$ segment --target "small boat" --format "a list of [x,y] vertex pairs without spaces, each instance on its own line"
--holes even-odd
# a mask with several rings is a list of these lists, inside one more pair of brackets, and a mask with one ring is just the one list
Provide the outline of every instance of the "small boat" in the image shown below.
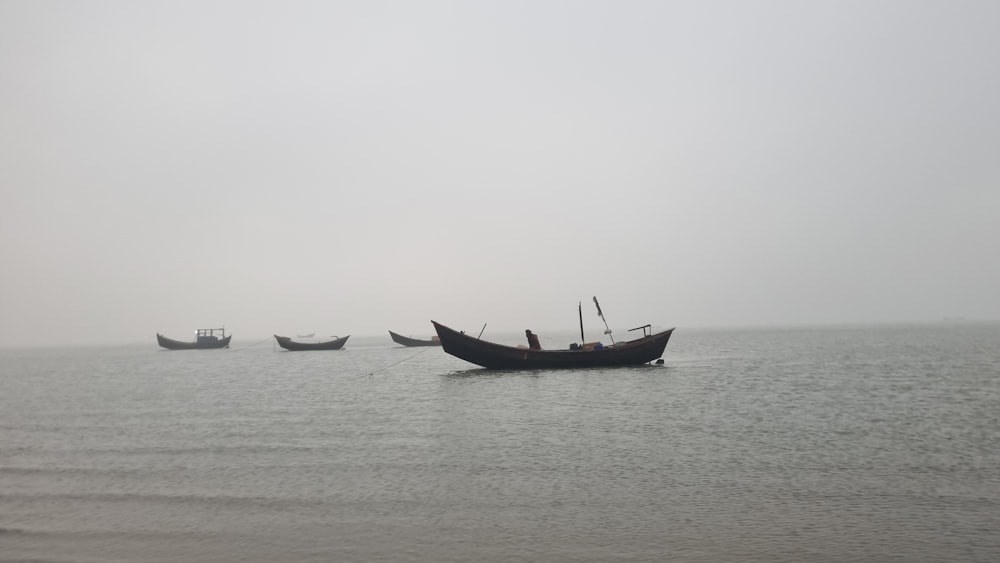
[[[171,339],[157,333],[157,341],[159,346],[171,350],[219,349],[229,347],[231,335],[226,336],[224,327],[216,329],[197,329],[195,340],[186,342]],[[221,335],[215,335],[216,331]]]
[[401,345],[409,347],[432,346],[442,346],[438,336],[434,336],[429,340],[424,340],[405,337],[390,330],[389,333],[392,340]]
[[545,369],[611,367],[646,364],[660,358],[675,328],[654,334],[646,334],[650,324],[630,330],[643,330],[644,336],[638,339],[605,346],[598,344],[586,344],[559,350],[508,346],[481,340],[432,321],[445,352],[468,362],[492,369]]
[[290,337],[274,335],[278,345],[287,350],[292,351],[327,350],[338,350],[342,348],[350,336],[350,335],[341,338],[334,336],[334,340],[322,342],[316,342],[310,343],[293,341]]

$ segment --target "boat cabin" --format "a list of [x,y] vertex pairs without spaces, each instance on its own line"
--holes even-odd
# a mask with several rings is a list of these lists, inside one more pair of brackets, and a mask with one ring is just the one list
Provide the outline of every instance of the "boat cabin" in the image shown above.
[[[205,343],[217,342],[221,338],[225,338],[225,332],[224,328],[217,328],[213,329],[196,329],[196,342],[200,344]],[[216,336],[215,332],[219,332],[221,336]]]

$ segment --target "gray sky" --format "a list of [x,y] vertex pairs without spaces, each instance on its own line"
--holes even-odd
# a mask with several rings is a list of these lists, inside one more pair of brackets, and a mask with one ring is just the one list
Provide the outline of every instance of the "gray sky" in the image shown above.
[[186,340],[195,328],[224,325],[240,340],[276,333],[431,335],[430,318],[466,330],[574,329],[577,301],[585,301],[585,322],[599,325],[589,297],[597,295],[612,326],[706,326],[936,321],[947,317],[1000,320],[1000,1],[985,1],[445,2],[176,2],[0,0],[0,346],[151,342],[156,332]]

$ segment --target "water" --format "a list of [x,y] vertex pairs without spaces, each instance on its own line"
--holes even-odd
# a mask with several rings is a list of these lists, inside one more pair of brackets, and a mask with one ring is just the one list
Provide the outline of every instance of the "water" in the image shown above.
[[131,347],[0,351],[0,561],[705,561],[984,561],[1000,560],[1000,325],[944,325],[724,331],[678,329],[667,348],[666,365],[606,370],[502,372],[484,371],[433,348],[399,348],[385,338],[352,338],[342,352],[280,352],[269,343],[220,351],[160,351],[152,344]]

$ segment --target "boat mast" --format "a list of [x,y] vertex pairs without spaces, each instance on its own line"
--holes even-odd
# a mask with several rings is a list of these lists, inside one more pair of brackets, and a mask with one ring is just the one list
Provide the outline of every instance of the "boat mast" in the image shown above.
[[581,337],[581,347],[585,340],[583,327],[582,312],[582,302],[578,302],[578,310],[580,327]]
[[604,323],[606,327],[604,334],[608,335],[614,345],[614,340],[611,329],[609,328],[605,318],[598,302],[598,301],[595,295],[593,299],[599,315]]

